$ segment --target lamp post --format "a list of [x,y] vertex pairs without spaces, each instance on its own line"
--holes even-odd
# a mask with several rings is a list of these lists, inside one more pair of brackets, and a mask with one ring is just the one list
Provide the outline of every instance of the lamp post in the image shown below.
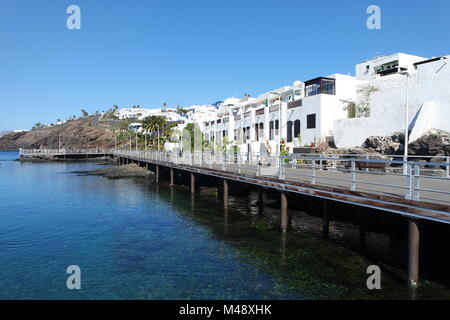
[[138,135],[136,131],[135,133],[135,137],[136,143],[135,149],[137,152],[138,148]]
[[279,154],[280,153],[281,143],[281,135],[282,129],[281,131],[282,126],[281,123],[282,119],[281,110],[281,102],[282,104],[281,94],[277,92],[270,92],[270,94],[278,95],[279,97],[279,123],[278,134],[278,138],[277,153],[275,154]]
[[408,89],[409,84],[409,80],[410,74],[408,71],[406,71],[398,73],[406,76],[406,98],[405,119],[405,128],[404,149],[404,157],[403,174],[407,174],[408,149],[409,143],[409,87]]

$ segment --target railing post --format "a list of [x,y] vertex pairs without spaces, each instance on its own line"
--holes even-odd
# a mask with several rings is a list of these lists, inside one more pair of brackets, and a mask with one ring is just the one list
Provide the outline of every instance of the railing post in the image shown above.
[[353,160],[351,161],[351,165],[352,181],[351,190],[354,191],[356,190],[356,169],[355,160]]
[[311,184],[316,184],[316,165],[315,160],[312,160],[312,175]]
[[407,179],[406,194],[405,198],[408,200],[411,200],[413,192],[412,193],[413,185],[413,170],[412,166],[408,164],[407,169]]
[[[242,161],[240,153],[237,153],[238,170],[239,175],[241,172],[241,159]],[[259,167],[259,164],[258,165]]]
[[420,167],[417,163],[414,168],[414,192],[413,199],[417,201],[421,200],[420,199]]
[[259,176],[257,177],[261,176],[262,158],[260,162],[259,160],[256,165],[256,176]]
[[224,172],[226,170],[225,159],[223,151],[221,154],[221,167]]
[[[366,170],[365,168],[366,172],[367,172],[371,171],[370,170],[368,165],[366,165]],[[369,160],[369,156],[366,156],[366,160]]]
[[323,168],[323,154],[321,154],[320,157],[319,166],[320,164],[320,169],[318,170],[322,171],[323,170],[322,166]]
[[279,165],[279,178],[280,180],[284,180],[285,178],[285,171],[284,160],[280,155],[279,157],[280,160]]
[[450,178],[450,157],[446,157],[446,178]]
[[403,173],[405,176],[408,172],[408,168],[407,170],[408,164],[408,159],[409,158],[405,157],[403,159]]

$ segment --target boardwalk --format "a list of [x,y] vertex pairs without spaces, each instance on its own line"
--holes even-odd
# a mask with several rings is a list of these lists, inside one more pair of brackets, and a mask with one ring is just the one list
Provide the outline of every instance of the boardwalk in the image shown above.
[[[137,151],[115,151],[115,156],[196,173],[243,182],[270,188],[304,194],[326,199],[344,202],[401,214],[405,216],[426,219],[450,224],[450,179],[445,176],[420,175],[420,168],[423,164],[412,162],[408,163],[409,174],[405,175],[400,173],[380,172],[373,170],[358,170],[353,166],[330,168],[319,165],[320,161],[331,161],[327,158],[314,158],[315,165],[301,165],[291,162],[287,163],[278,159],[270,159],[266,162],[257,159],[244,160],[233,157],[224,158],[210,157],[180,156],[175,154]],[[308,163],[311,159],[301,158],[302,163]],[[436,167],[445,166],[445,163],[436,163]],[[350,162],[354,159],[342,159],[343,162]],[[419,171],[414,173],[414,167]],[[428,167],[433,165],[428,163]]]

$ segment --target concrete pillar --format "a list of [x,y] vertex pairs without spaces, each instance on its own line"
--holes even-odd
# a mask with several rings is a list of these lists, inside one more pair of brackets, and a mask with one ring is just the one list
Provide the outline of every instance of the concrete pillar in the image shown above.
[[322,210],[322,215],[323,229],[323,233],[325,237],[328,237],[329,233],[329,221],[328,204],[328,200],[324,199],[322,205],[323,205]]
[[190,179],[191,183],[190,191],[191,189],[191,194],[194,194],[195,192],[195,177],[194,173],[191,172],[190,177],[191,175]]
[[225,208],[228,208],[229,200],[229,190],[228,181],[225,179],[223,179],[223,203]]
[[159,182],[159,167],[160,166],[156,165],[155,174],[155,181],[158,182]]
[[282,191],[281,194],[281,215],[280,219],[281,229],[282,232],[286,232],[288,227],[288,205],[287,196],[286,192]]
[[223,194],[223,184],[221,180],[219,178],[218,189],[218,197],[221,198],[222,198]]
[[174,186],[174,169],[172,168],[170,168],[170,186]]
[[409,285],[413,288],[418,287],[419,283],[419,252],[420,236],[418,224],[418,220],[409,219],[408,224],[408,242],[409,246],[408,265],[408,277]]
[[264,188],[260,187],[258,189],[258,198],[257,202],[258,206],[258,210],[260,214],[263,212],[263,189]]

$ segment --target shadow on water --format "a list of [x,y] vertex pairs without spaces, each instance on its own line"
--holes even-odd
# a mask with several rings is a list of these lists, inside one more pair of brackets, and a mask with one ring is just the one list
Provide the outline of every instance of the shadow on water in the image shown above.
[[[151,184],[146,187],[150,193],[158,189],[158,197],[172,204],[176,210],[208,230],[214,238],[225,242],[235,248],[241,259],[269,272],[291,290],[298,292],[310,299],[449,299],[450,295],[445,278],[439,277],[440,283],[429,281],[422,279],[420,290],[410,290],[406,283],[406,259],[407,249],[405,223],[393,215],[380,220],[379,213],[369,213],[361,217],[362,212],[357,212],[356,222],[348,221],[355,218],[348,214],[349,207],[344,206],[330,207],[333,217],[330,222],[328,237],[324,236],[322,230],[323,224],[321,216],[295,210],[290,210],[291,232],[283,234],[278,231],[279,221],[279,205],[277,197],[269,194],[265,196],[263,213],[257,206],[257,193],[253,192],[243,195],[230,197],[230,209],[224,209],[215,189],[204,188],[193,197],[185,187],[170,187],[163,182],[157,187]],[[382,271],[382,290],[368,290],[366,286],[367,268],[371,265],[379,265]],[[422,273],[428,276],[430,267],[422,267]],[[392,222],[392,227],[382,226],[386,221]],[[374,218],[377,222],[370,228],[371,223]]]

